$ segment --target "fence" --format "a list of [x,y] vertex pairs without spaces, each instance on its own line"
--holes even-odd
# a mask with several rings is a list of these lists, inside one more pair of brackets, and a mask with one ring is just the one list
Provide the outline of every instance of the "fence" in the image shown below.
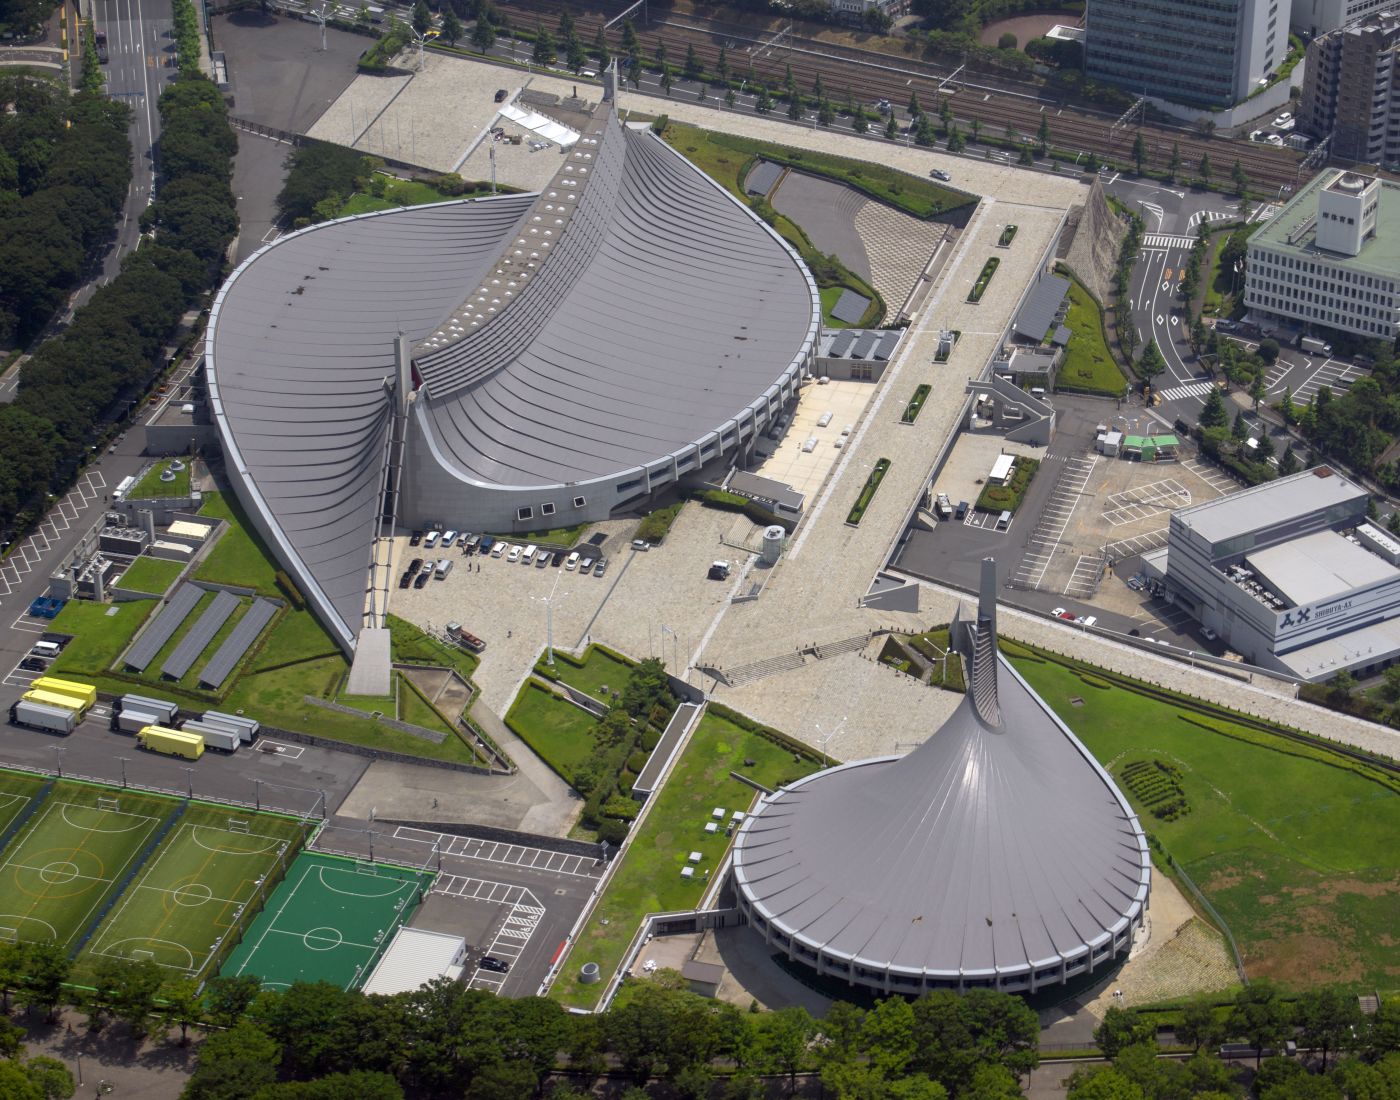
[[1229,946],[1241,984],[1248,985],[1248,980],[1238,946],[1228,924],[1195,884],[1191,878],[1170,853],[1164,853],[1170,868],[1188,888],[1195,899],[1202,906],[1225,937]]

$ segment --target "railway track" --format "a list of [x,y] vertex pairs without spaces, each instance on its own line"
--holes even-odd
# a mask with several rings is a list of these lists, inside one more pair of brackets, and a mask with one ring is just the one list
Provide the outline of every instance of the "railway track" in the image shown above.
[[[978,82],[978,78],[950,79],[952,72],[922,61],[784,34],[774,34],[668,14],[665,18],[635,24],[645,52],[653,54],[658,43],[664,45],[669,62],[678,73],[690,46],[708,72],[714,72],[721,49],[725,50],[732,80],[754,79],[781,88],[789,66],[799,90],[810,95],[819,76],[828,96],[839,106],[849,98],[868,107],[881,98],[891,100],[901,118],[912,93],[916,93],[924,110],[934,114],[945,96],[959,129],[967,135],[974,119],[986,136],[1034,142],[1043,116],[1048,115],[1052,142],[1057,149],[1129,162],[1135,134],[1141,131],[1146,145],[1145,167],[1166,169],[1174,143],[1179,145],[1182,175],[1194,175],[1202,156],[1210,155],[1214,179],[1227,178],[1237,159],[1256,191],[1271,192],[1294,187],[1298,181],[1301,156],[1293,151],[1222,139],[1205,139],[1191,129],[1151,124],[1132,128],[1114,127],[1115,117],[1063,104],[1036,94],[1033,89],[1005,89]],[[566,0],[512,0],[504,9],[523,30],[538,22],[553,31]],[[578,35],[591,42],[599,26],[626,9],[618,4],[574,14]],[[606,32],[610,49],[621,52],[621,25]]]

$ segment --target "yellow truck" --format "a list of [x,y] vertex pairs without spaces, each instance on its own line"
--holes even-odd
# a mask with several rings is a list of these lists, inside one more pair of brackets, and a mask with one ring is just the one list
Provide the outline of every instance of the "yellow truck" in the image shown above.
[[137,739],[141,746],[149,751],[178,756],[195,761],[203,754],[205,746],[204,739],[201,735],[152,725],[144,727],[137,733]]
[[77,709],[84,714],[97,702],[97,690],[94,686],[74,681],[48,676],[36,678],[30,685],[31,689],[71,697],[79,701],[80,705]]
[[81,717],[83,708],[80,700],[70,695],[62,694],[49,690],[34,689],[24,693],[22,697],[22,701],[53,707],[59,707],[74,712],[75,717]]

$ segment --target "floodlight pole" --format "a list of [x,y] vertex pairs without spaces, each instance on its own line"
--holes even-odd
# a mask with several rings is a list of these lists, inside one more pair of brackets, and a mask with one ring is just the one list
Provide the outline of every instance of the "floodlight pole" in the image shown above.
[[827,744],[843,729],[848,717],[843,715],[837,724],[830,732],[823,734],[821,723],[814,723],[818,733],[818,741],[822,754],[823,769],[828,765]]
[[257,778],[254,778],[255,794],[255,809],[260,811],[260,788],[261,780]]
[[121,767],[122,787],[126,789],[127,785],[126,764],[128,758],[117,757]]
[[548,596],[544,597],[532,597],[535,601],[543,602],[546,609],[546,663],[551,669],[555,666],[552,627],[552,613],[556,599],[561,600],[567,598],[568,592],[556,597],[556,591],[559,583],[563,576],[563,572],[556,572],[555,581]]
[[182,769],[187,773],[187,790],[189,799],[193,799],[193,768],[186,767]]
[[[679,639],[677,632],[665,624],[661,624],[661,631],[671,635],[673,644],[673,666],[679,668],[679,655],[678,651]],[[664,641],[662,644],[662,656],[664,660]]]
[[67,750],[62,746],[53,746],[57,759],[57,778],[63,778],[63,753]]

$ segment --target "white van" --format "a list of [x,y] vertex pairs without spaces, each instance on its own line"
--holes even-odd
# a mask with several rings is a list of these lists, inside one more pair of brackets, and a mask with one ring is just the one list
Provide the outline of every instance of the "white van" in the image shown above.
[[61,647],[56,643],[45,641],[40,641],[33,644],[31,650],[31,655],[43,658],[49,659],[57,657],[61,651]]
[[425,549],[429,549],[435,547],[441,537],[441,532],[434,530],[428,532],[423,540],[422,545]]
[[522,562],[527,565],[531,563],[537,551],[537,547],[534,543],[526,546],[522,555]]
[[577,568],[580,558],[580,554],[576,551],[570,553],[565,562],[565,569],[571,571]]
[[447,558],[443,558],[438,561],[436,565],[436,576],[438,580],[444,579],[451,570],[454,564],[452,560]]

